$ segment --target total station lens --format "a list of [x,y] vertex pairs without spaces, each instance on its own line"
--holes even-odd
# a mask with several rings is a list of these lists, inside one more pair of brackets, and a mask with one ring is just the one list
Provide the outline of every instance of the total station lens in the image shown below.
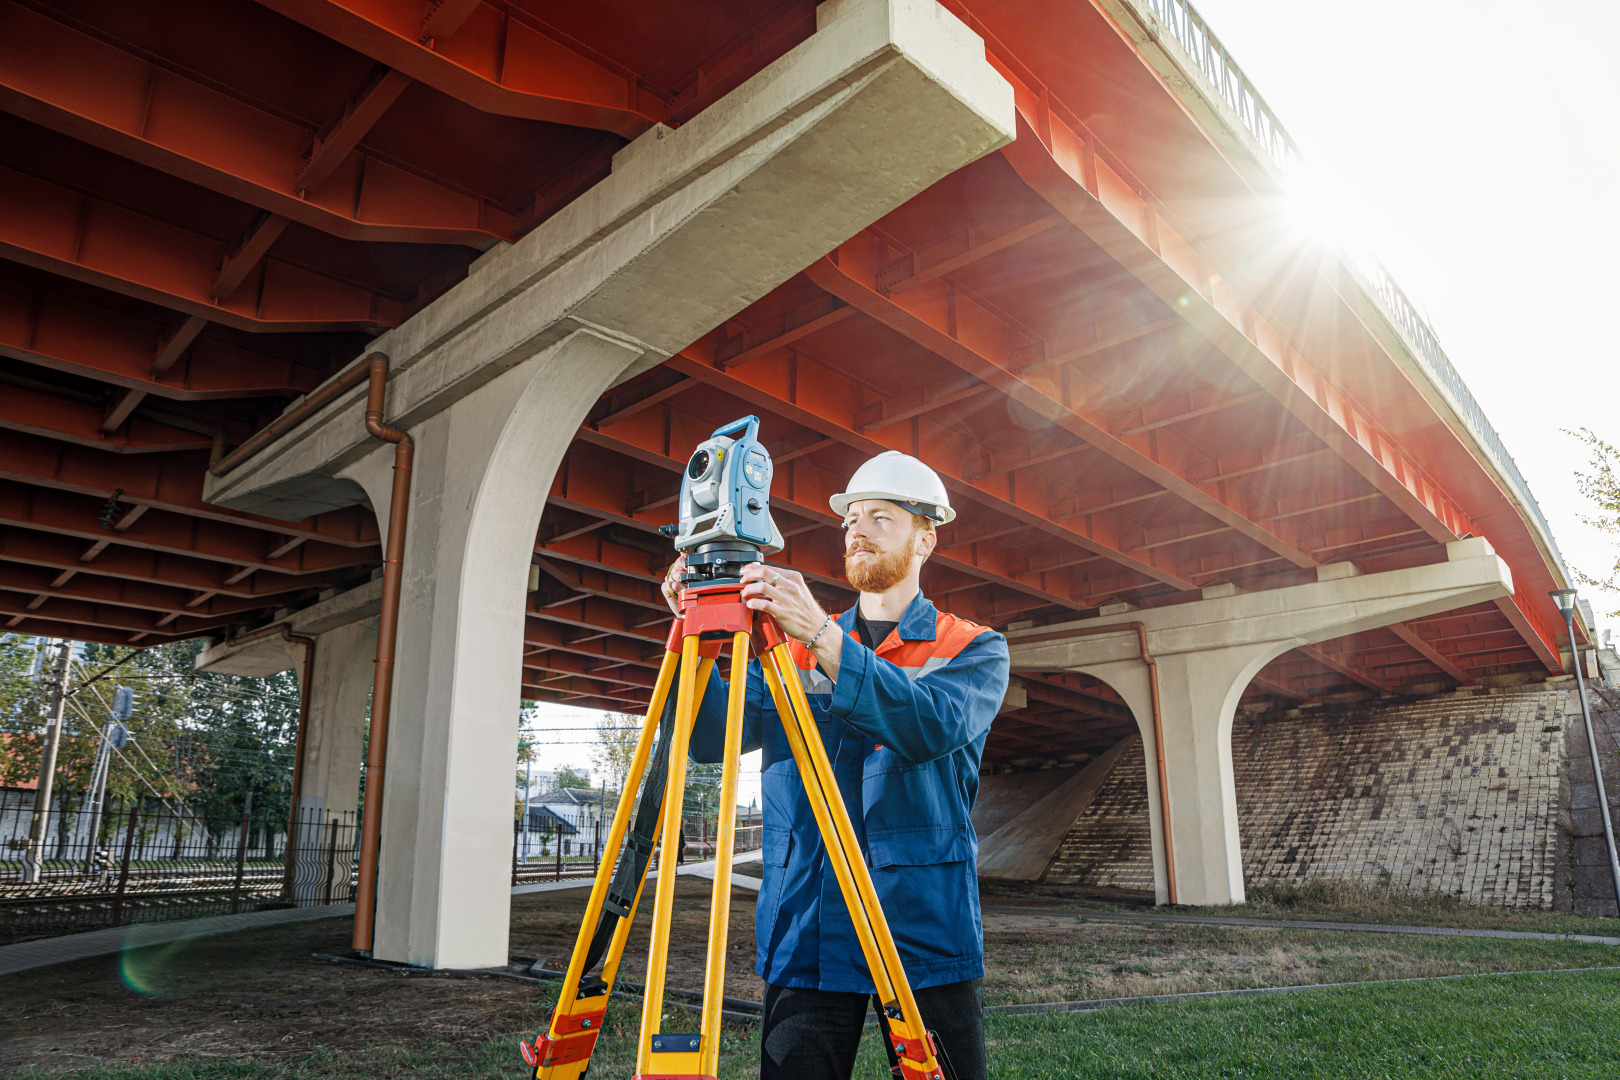
[[699,449],[690,460],[688,470],[688,476],[695,481],[701,478],[708,471],[711,461],[711,455],[708,449]]

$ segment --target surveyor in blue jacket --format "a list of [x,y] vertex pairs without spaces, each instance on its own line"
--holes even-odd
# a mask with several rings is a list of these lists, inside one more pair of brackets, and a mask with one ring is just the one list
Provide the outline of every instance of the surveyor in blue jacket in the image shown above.
[[[937,543],[936,528],[955,516],[939,476],[917,459],[891,451],[866,462],[830,505],[844,518],[846,578],[861,593],[857,605],[836,618],[822,610],[799,573],[755,563],[742,572],[748,606],[772,614],[790,640],[819,730],[926,1026],[936,1033],[960,1080],[981,1080],[986,1074],[982,1011],[983,942],[976,873],[977,841],[970,822],[984,742],[1007,689],[1009,664],[1005,638],[991,630],[938,611],[920,592],[919,571]],[[874,987],[758,660],[748,667],[743,750],[763,749],[763,877],[756,914],[757,970],[767,983],[761,1051],[761,1080],[848,1080]],[[694,760],[714,762],[723,758],[726,692],[716,670],[708,686],[690,743]],[[673,566],[663,589],[673,608],[685,559]]]

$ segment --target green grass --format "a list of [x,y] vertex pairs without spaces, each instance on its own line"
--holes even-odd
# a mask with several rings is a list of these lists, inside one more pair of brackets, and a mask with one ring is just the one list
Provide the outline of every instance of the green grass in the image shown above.
[[[1411,1078],[1594,1078],[1620,1075],[1620,971],[1497,976],[1123,1007],[1089,1013],[1030,1016],[991,1015],[987,1022],[992,1077],[1001,1080],[1065,1077],[1129,1080],[1152,1078]],[[368,1046],[363,1052],[318,1052],[282,1063],[238,1064],[221,1060],[81,1069],[52,1075],[95,1080],[212,1080],[216,1078],[365,1077],[369,1080],[521,1078],[526,1071],[516,1061],[514,1038],[464,1045]],[[627,1077],[632,1068],[634,1006],[626,1002],[613,1009],[589,1075],[596,1080]],[[720,1072],[723,1077],[756,1076],[756,1028],[737,1026],[727,1028]],[[887,1073],[875,1036],[868,1033],[854,1074],[864,1080],[881,1080]],[[691,1022],[689,1016],[671,1015],[666,1026],[677,1029]]]

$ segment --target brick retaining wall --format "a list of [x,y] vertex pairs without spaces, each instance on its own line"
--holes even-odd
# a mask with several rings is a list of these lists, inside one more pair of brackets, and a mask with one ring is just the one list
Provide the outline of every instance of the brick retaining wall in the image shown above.
[[[1233,754],[1245,877],[1250,882],[1320,878],[1390,884],[1402,890],[1436,889],[1479,903],[1532,908],[1553,907],[1556,866],[1563,853],[1560,819],[1566,784],[1565,728],[1581,721],[1572,685],[1550,683],[1498,689],[1474,688],[1401,705],[1378,704],[1319,713],[1241,718],[1234,725]],[[1049,883],[1152,891],[1144,758],[1139,749],[1122,759],[1102,791],[1066,837],[1044,880]]]

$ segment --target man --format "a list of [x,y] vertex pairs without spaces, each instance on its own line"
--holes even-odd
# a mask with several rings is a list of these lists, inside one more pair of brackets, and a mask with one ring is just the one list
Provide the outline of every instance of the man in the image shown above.
[[[986,1075],[982,1011],[983,944],[976,874],[976,838],[970,823],[983,745],[1008,684],[1008,652],[1002,635],[937,610],[920,592],[919,572],[938,542],[936,527],[955,518],[940,477],[916,459],[891,450],[865,463],[830,505],[844,520],[846,577],[861,595],[856,606],[836,619],[821,609],[799,573],[753,563],[742,572],[747,606],[772,615],[790,639],[813,713],[926,1025],[936,1033],[960,1080],[981,1080]],[[758,661],[748,667],[743,750],[763,749],[763,879],[756,912],[757,970],[767,983],[762,1041],[761,1080],[848,1080],[874,988]],[[722,760],[726,695],[716,666],[690,741],[695,761]],[[665,596],[674,609],[684,558],[665,579]]]

